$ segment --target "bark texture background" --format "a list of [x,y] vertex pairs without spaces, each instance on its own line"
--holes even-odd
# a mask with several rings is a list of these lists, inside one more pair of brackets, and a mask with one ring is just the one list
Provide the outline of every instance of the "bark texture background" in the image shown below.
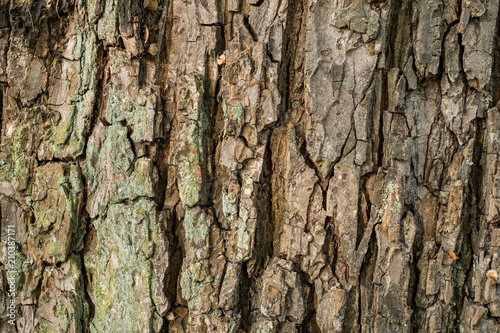
[[16,225],[17,303],[16,327],[7,323],[8,288],[5,258],[0,276],[0,332],[500,332],[500,289],[494,276],[500,265],[500,111],[495,106],[500,97],[499,0],[0,0],[0,204],[4,255],[7,225]]

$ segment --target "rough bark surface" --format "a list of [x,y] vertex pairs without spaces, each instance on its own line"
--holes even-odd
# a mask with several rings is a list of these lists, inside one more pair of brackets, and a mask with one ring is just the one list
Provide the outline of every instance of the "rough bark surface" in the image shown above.
[[[500,226],[500,110],[495,106],[500,98],[500,0],[0,0],[0,201],[2,250],[0,282],[0,332],[443,332],[500,332]],[[7,228],[16,225],[16,325],[8,324]]]

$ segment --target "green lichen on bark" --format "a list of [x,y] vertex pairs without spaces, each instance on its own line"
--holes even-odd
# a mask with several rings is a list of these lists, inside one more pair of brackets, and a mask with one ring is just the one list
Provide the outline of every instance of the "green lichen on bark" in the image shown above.
[[133,331],[149,332],[155,318],[153,309],[155,305],[151,297],[156,287],[153,275],[154,271],[151,260],[157,255],[159,226],[156,217],[155,205],[143,198],[131,205],[119,204],[111,205],[106,219],[98,219],[93,222],[97,234],[96,247],[85,256],[85,264],[92,283],[88,285],[88,292],[95,306],[96,313],[91,326],[91,332],[99,332],[101,327],[105,327],[110,331],[115,331],[125,327]]
[[80,170],[77,166],[71,164],[47,163],[37,169],[30,200],[34,215],[34,223],[29,230],[30,242],[37,247],[32,248],[33,255],[50,263],[57,263],[64,262],[71,250],[77,249],[82,238],[77,235],[81,228],[80,223],[81,209],[83,201],[83,188]]

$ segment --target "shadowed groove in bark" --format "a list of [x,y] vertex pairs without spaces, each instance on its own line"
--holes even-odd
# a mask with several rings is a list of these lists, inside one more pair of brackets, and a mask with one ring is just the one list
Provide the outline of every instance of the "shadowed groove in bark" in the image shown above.
[[3,133],[3,122],[2,120],[3,114],[4,94],[4,85],[0,83],[0,143]]
[[463,319],[463,308],[465,299],[469,297],[466,292],[473,287],[474,272],[473,268],[474,264],[474,257],[478,255],[474,250],[474,241],[478,236],[477,223],[483,213],[484,206],[481,200],[484,200],[483,193],[483,185],[485,170],[485,166],[483,162],[483,155],[487,153],[483,150],[485,137],[484,129],[485,127],[485,120],[481,118],[474,119],[475,134],[473,152],[473,166],[468,184],[470,190],[467,194],[465,202],[467,209],[467,213],[464,218],[465,227],[464,234],[464,244],[462,247],[462,255],[459,261],[461,265],[462,271],[454,274],[460,273],[463,274],[465,280],[463,284],[466,288],[456,285],[457,289],[456,293],[459,297],[457,301],[457,317],[454,326],[455,331],[459,331],[460,327],[460,323]]
[[[168,60],[169,52],[168,46],[171,40],[172,18],[172,14],[169,14],[173,11],[168,8],[172,5],[170,0],[163,0],[163,11],[161,19],[161,28],[160,37],[158,41],[158,51],[156,60],[157,68],[156,81],[159,85],[159,78],[162,73],[163,66],[160,67],[160,60],[163,59],[165,64],[168,64]],[[166,47],[163,47],[165,43]],[[165,74],[167,71],[165,69]]]
[[281,94],[281,102],[278,106],[278,121],[276,122],[276,126],[282,126],[287,124],[290,120],[288,116],[292,101],[290,96],[291,80],[295,75],[293,67],[295,61],[298,39],[297,37],[300,33],[304,13],[302,8],[303,4],[303,0],[289,0],[283,40],[283,45],[281,51],[281,62],[278,66],[278,89]]
[[471,173],[468,185],[469,190],[465,199],[465,213],[462,221],[463,225],[463,234],[462,247],[460,250],[460,257],[454,267],[452,279],[454,283],[454,300],[451,306],[449,332],[460,332],[460,324],[462,317],[465,296],[472,280],[473,252],[472,246],[474,222],[478,220],[481,213],[480,201],[481,189],[483,181],[482,176],[483,172],[481,163],[481,159],[484,135],[482,119],[476,118],[474,122],[475,134],[473,152],[473,165],[476,166],[471,169]]
[[[165,190],[168,184],[169,178],[169,167],[168,160],[172,150],[171,131],[173,127],[173,122],[176,121],[175,117],[169,118],[167,107],[166,91],[169,84],[168,79],[168,74],[171,63],[170,44],[172,43],[173,31],[173,1],[167,0],[163,0],[163,10],[161,18],[161,28],[158,43],[158,53],[156,59],[157,66],[156,83],[160,87],[161,107],[163,114],[164,124],[163,129],[164,137],[160,139],[158,148],[157,157],[162,159],[158,163],[160,182],[158,185],[158,192],[157,201],[164,217],[163,222],[166,236],[168,240],[169,247],[167,252],[169,256],[169,265],[165,274],[164,287],[164,293],[169,300],[170,304],[169,312],[177,316],[181,315],[184,310],[187,310],[184,305],[178,302],[183,299],[179,294],[179,281],[183,262],[185,254],[181,243],[180,234],[182,219],[177,213],[178,207],[181,203],[177,202],[175,206],[169,207],[163,207],[167,194]],[[171,319],[164,318],[161,332],[170,332]]]
[[[84,327],[85,332],[90,332],[90,326],[95,315],[95,305],[90,295],[89,291],[91,283],[92,275],[87,272],[85,261],[85,254],[90,248],[95,240],[96,232],[91,219],[86,209],[89,193],[90,193],[83,175],[82,174],[83,196],[81,212],[82,219],[85,223],[85,235],[83,239],[83,248],[79,255],[82,267],[81,268],[84,294],[83,296],[89,307],[89,316]],[[77,158],[80,169],[82,164],[87,157],[86,155],[89,138],[93,133],[99,118],[103,105],[103,91],[104,69],[107,63],[107,50],[105,50],[102,43],[99,43],[97,50],[97,56],[99,69],[97,72],[97,77],[96,94],[93,103],[93,108],[88,128],[84,135],[84,144],[83,153]]]
[[[175,208],[171,211],[166,211],[166,226],[165,231],[169,244],[168,254],[169,254],[169,264],[167,272],[166,271],[164,290],[165,294],[168,295],[171,306],[169,310],[175,313],[176,308],[181,306],[177,301],[178,283],[184,255],[182,247],[181,247],[178,235],[178,230],[180,226],[179,218],[176,214]],[[164,320],[162,330],[162,332],[168,332],[170,320]]]
[[[223,132],[223,129],[219,124],[223,123],[224,113],[222,103],[220,103],[220,94],[222,77],[221,76],[222,66],[218,65],[219,74],[215,84],[215,92],[213,98],[212,116],[210,119],[211,124],[209,137],[211,138],[210,156],[212,168],[211,173],[215,178],[216,172],[216,163],[215,159],[217,147],[220,143]],[[224,12],[222,19],[222,25],[219,25],[217,29],[217,44],[215,50],[215,56],[218,57],[223,54],[226,49],[227,37],[225,30],[226,28],[226,22],[227,18]],[[208,196],[213,199],[214,197],[214,181],[212,181]],[[222,12],[223,8],[222,4],[219,2],[218,12]]]
[[[496,31],[494,41],[494,47],[492,73],[491,98],[491,102],[489,107],[494,107],[499,103],[500,99],[500,5],[499,7],[497,15]],[[463,39],[462,41],[463,36],[460,34],[461,41],[460,45],[462,45]],[[462,56],[459,58],[463,60],[463,49],[461,49]]]
[[[88,273],[86,268],[84,255],[90,248],[90,247],[94,241],[94,238],[96,233],[89,216],[84,207],[82,207],[83,221],[87,221],[86,226],[84,241],[83,239],[84,244],[83,248],[79,255],[81,262],[82,266],[81,268],[83,284],[84,292],[84,297],[87,302],[89,306],[89,315],[86,327],[85,328],[85,333],[90,332],[90,326],[95,314],[95,305],[91,298],[89,293],[89,289],[91,284],[92,275]],[[87,199],[88,191],[86,185],[84,185],[84,203]]]
[[[376,172],[369,172],[361,177],[360,182],[360,193],[358,201],[358,216],[357,227],[358,225],[356,244],[356,251],[359,246],[366,229],[368,222],[371,217],[372,203],[370,202],[369,195],[366,188],[366,183],[370,177],[375,176]],[[363,208],[363,201],[366,205],[366,209]],[[363,219],[366,218],[366,221]]]
[[274,244],[273,240],[275,232],[275,224],[273,218],[273,214],[271,200],[274,194],[273,193],[271,178],[272,174],[272,160],[273,158],[270,143],[271,139],[268,139],[264,156],[264,160],[262,174],[260,183],[257,188],[258,197],[257,198],[258,207],[257,216],[257,225],[255,238],[256,246],[256,253],[255,253],[257,260],[256,266],[263,269],[272,257],[274,252]]
[[239,285],[238,292],[240,296],[239,299],[239,304],[241,312],[242,319],[240,324],[239,329],[249,330],[251,326],[251,318],[250,314],[251,310],[251,289],[252,285],[251,280],[248,273],[248,263],[246,262],[242,264],[241,275],[241,281]]
[[365,325],[369,327],[370,323],[366,321],[373,312],[372,309],[374,298],[373,288],[366,288],[362,287],[373,283],[373,278],[376,268],[377,243],[375,233],[373,231],[370,241],[368,250],[364,258],[360,274],[360,284],[358,308],[358,327],[360,332],[362,332]]
[[244,14],[243,17],[243,23],[245,27],[248,31],[252,38],[254,42],[258,42],[258,38],[254,28],[250,25],[249,20],[249,16],[248,14]]
[[[93,102],[93,107],[92,114],[89,121],[88,128],[84,134],[84,146],[83,151],[81,155],[77,157],[79,164],[83,162],[86,158],[86,154],[88,145],[89,137],[93,134],[95,127],[97,123],[101,117],[101,110],[103,109],[103,105],[104,73],[104,69],[108,61],[108,51],[104,48],[102,43],[99,43],[97,50],[97,57],[99,65],[99,69],[97,72],[97,78],[96,93],[95,98]],[[88,202],[84,199],[84,203]]]
[[318,302],[316,293],[314,289],[314,285],[306,280],[302,279],[303,283],[307,284],[309,291],[307,300],[307,314],[300,328],[304,332],[313,333],[317,333],[321,332],[316,319],[316,311],[317,313],[316,306],[317,302]]
[[[271,175],[274,170],[273,161],[282,157],[274,155],[271,149],[271,141],[273,132],[275,128],[287,125],[289,121],[288,112],[291,106],[290,89],[296,46],[297,48],[297,40],[292,36],[299,33],[302,20],[301,3],[303,2],[299,0],[290,0],[288,4],[287,15],[283,37],[283,41],[281,51],[281,61],[278,65],[278,90],[282,99],[277,107],[278,111],[278,120],[265,128],[259,134],[262,141],[266,142],[266,150],[264,160],[265,161],[263,185],[269,189],[269,194],[267,208],[262,210],[262,213],[266,212],[271,213],[266,219],[270,217],[269,230],[263,230],[263,232],[272,231],[272,236],[270,244],[265,248],[270,252],[266,253],[271,257],[278,247],[276,241],[280,238],[277,234],[279,228],[277,224],[282,222],[276,220],[271,204],[278,193],[272,189]],[[263,260],[262,264],[266,264],[267,260]],[[260,216],[265,217],[265,215]]]
[[[168,46],[171,41],[172,18],[171,9],[169,11],[169,6],[173,3],[168,0],[164,0],[163,5],[163,10],[161,18],[161,31],[158,40],[158,52],[156,60],[156,76],[155,80],[159,90],[160,104],[158,108],[162,114],[162,124],[160,127],[162,134],[155,140],[156,154],[154,160],[159,173],[159,180],[156,189],[155,201],[159,211],[163,210],[165,199],[168,180],[168,158],[171,149],[170,144],[170,138],[171,118],[169,121],[166,107],[167,103],[165,93],[165,88],[167,84],[166,76],[168,72],[169,57]],[[166,43],[166,47],[162,46]]]
[[[336,231],[333,217],[327,216],[325,220],[325,230],[326,232],[325,237],[325,241],[323,245],[322,251],[326,256],[326,262],[331,268],[334,275],[336,275],[335,268],[337,262],[338,256],[338,245],[339,247],[338,239],[338,235]],[[336,216],[336,207],[333,211],[333,216]]]

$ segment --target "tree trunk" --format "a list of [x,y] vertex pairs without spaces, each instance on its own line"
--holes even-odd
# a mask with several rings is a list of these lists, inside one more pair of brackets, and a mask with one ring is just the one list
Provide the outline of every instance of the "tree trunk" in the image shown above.
[[500,97],[499,0],[161,0],[0,0],[0,202],[3,257],[0,278],[0,332],[500,332],[500,288],[496,287],[500,263],[500,111],[495,106]]

